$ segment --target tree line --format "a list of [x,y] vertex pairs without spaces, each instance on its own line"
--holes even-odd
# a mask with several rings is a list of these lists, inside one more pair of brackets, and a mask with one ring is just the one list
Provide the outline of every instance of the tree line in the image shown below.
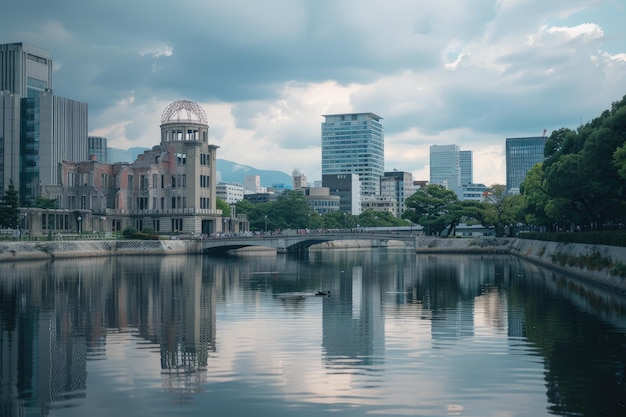
[[[311,208],[302,192],[295,190],[286,190],[278,196],[277,201],[254,204],[246,200],[236,203],[237,214],[245,214],[250,222],[250,230],[257,231],[270,231],[292,229],[337,229],[363,227],[376,227],[407,226],[411,224],[405,220],[396,218],[390,212],[376,212],[369,210],[357,215],[339,211],[329,212],[321,214]],[[229,213],[230,207],[218,198],[217,208],[222,210],[225,215]]]

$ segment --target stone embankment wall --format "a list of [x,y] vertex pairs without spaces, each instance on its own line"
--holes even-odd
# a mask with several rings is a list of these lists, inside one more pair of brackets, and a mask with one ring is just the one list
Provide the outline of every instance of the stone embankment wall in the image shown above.
[[417,245],[417,253],[499,253],[515,255],[545,267],[552,268],[600,286],[614,290],[621,293],[626,294],[626,278],[612,275],[608,269],[595,270],[582,267],[556,264],[554,258],[559,255],[565,255],[573,257],[585,257],[596,253],[605,258],[609,258],[613,262],[626,263],[626,248],[614,246],[551,242],[512,238],[486,238],[450,239],[418,238]]
[[0,242],[0,262],[13,261],[43,260],[59,258],[78,258],[135,255],[166,255],[199,253],[201,249],[196,241],[188,240],[105,240],[88,240],[84,241],[63,241],[41,242]]
[[[513,254],[546,267],[553,268],[596,284],[626,294],[626,278],[612,276],[608,269],[598,270],[589,270],[585,268],[557,264],[553,260],[556,255],[585,256],[596,253],[615,262],[626,263],[626,248],[610,246],[560,243],[529,240],[513,238],[494,238],[490,237],[478,238],[448,239],[425,237],[417,237],[416,242],[416,253],[478,253]],[[196,254],[201,253],[201,241],[187,240],[166,240],[150,241],[121,240],[115,241],[7,242],[0,242],[0,262],[43,260],[58,258],[76,258],[110,256]],[[329,249],[369,247],[369,243],[361,241],[335,241],[316,246],[320,249]],[[402,243],[390,241],[389,246],[403,245]]]

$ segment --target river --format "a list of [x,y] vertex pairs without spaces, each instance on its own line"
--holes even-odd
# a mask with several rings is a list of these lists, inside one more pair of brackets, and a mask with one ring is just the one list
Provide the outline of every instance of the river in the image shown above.
[[[626,414],[626,299],[508,255],[419,255],[401,248],[313,251],[300,256],[257,253],[221,257],[193,256],[140,256],[9,263],[0,263],[0,416],[292,416],[361,416],[365,415],[412,416],[570,416],[614,416]],[[331,296],[315,296],[316,291],[329,291]]]

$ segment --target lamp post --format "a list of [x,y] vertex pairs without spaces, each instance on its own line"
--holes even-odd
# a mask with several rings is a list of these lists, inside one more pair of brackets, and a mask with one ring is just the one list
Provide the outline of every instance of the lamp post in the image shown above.
[[82,217],[80,216],[79,215],[77,219],[78,221],[78,232],[80,235],[81,231],[81,223]]
[[375,216],[374,220],[375,218],[375,228],[377,228],[377,216]]
[[267,215],[264,215],[265,223],[265,233],[267,233]]
[[347,213],[345,212],[343,212],[344,228],[345,230],[346,228],[346,221]]

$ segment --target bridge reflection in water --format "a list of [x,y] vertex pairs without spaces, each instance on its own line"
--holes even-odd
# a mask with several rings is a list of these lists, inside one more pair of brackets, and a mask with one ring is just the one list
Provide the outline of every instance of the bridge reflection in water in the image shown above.
[[201,241],[202,251],[206,253],[229,251],[249,247],[266,247],[274,249],[279,253],[294,253],[306,251],[313,245],[333,241],[370,241],[371,247],[387,247],[390,241],[398,241],[403,243],[408,247],[417,248],[418,233],[397,233],[355,232],[347,231],[345,232],[310,233],[292,233],[272,235],[241,236],[213,238]]

